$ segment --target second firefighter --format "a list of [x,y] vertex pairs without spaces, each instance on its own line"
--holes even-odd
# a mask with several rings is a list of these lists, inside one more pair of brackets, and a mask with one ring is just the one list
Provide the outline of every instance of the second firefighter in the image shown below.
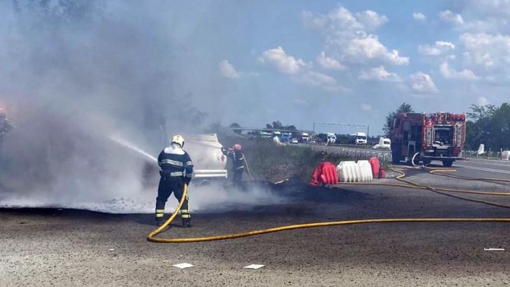
[[242,177],[244,172],[245,167],[245,163],[244,156],[242,152],[242,148],[240,144],[235,144],[232,148],[223,150],[223,153],[231,158],[232,162],[232,169],[233,177],[232,175],[234,185],[236,186],[240,186],[242,181]]

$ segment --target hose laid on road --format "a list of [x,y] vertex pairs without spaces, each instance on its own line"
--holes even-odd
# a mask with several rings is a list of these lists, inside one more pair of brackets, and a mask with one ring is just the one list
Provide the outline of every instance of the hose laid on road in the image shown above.
[[163,224],[153,231],[148,235],[147,239],[152,242],[159,242],[161,243],[166,242],[170,243],[172,239],[167,239],[155,238],[155,236],[162,232],[174,219],[177,215],[181,208],[187,196],[187,184],[183,184],[183,193],[178,205],[174,212]]
[[[428,190],[432,191],[439,194],[464,200],[474,202],[510,209],[510,206],[504,205],[498,203],[487,201],[474,199],[451,194],[440,191],[441,190],[445,190],[443,187],[443,189],[427,186],[420,185],[408,180],[404,179],[405,173],[401,171],[393,170],[401,174],[395,178],[398,180],[409,184],[413,187],[423,188],[424,186]],[[510,196],[510,194],[508,193],[481,192],[459,189],[446,189],[452,192],[462,193],[481,194],[495,196]],[[439,172],[451,172],[456,170],[450,169],[431,169],[430,173]]]
[[464,177],[455,175],[439,174],[439,175],[456,179],[459,179],[471,181],[482,181],[493,182],[506,183],[510,183],[510,180],[506,179],[492,178],[476,178]]
[[[377,223],[398,223],[419,222],[423,223],[428,222],[487,222],[510,223],[510,218],[399,218],[377,219],[370,219],[348,220],[299,224],[271,228],[267,229],[257,230],[239,233],[203,237],[181,238],[157,238],[156,236],[160,233],[174,220],[182,205],[187,194],[187,185],[184,185],[182,198],[174,212],[166,222],[148,235],[147,240],[151,242],[160,243],[181,243],[202,242],[232,239],[265,234],[283,231],[308,228],[358,224]],[[501,205],[489,202],[479,201],[452,195],[447,193],[439,192],[433,187],[419,185],[410,181],[404,179],[405,173],[401,171],[396,171],[402,173],[396,178],[409,184],[406,188],[425,189],[430,190],[443,195],[451,196],[465,200],[474,201],[501,207],[510,208],[507,206]]]
[[[366,185],[395,187],[404,188],[427,189],[432,188],[427,186],[417,184],[403,179],[402,172],[394,169],[389,169],[402,175],[397,176],[397,180],[407,183],[406,184],[388,183],[378,183],[356,182],[351,182],[353,183],[345,182],[341,185]],[[481,195],[496,196],[510,196],[510,192],[500,192],[480,191],[476,191],[460,189],[445,188],[439,187],[434,187],[435,190],[456,193],[461,193]],[[439,173],[454,172],[457,170],[446,168],[424,168],[432,171],[428,173],[437,175]],[[461,178],[467,180],[470,178]],[[508,206],[500,206],[503,207],[510,207]],[[416,169],[415,167],[410,169]],[[479,181],[483,179],[477,179]],[[504,179],[500,181],[505,181]]]

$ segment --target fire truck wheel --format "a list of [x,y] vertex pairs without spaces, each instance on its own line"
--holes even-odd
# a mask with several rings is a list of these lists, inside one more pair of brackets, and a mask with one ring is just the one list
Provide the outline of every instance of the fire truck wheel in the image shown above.
[[443,166],[446,167],[451,167],[453,164],[453,160],[443,160],[442,163],[443,161]]

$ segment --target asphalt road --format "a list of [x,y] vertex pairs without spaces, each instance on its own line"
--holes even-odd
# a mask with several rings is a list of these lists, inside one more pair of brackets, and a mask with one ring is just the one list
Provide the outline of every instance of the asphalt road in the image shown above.
[[462,170],[462,174],[465,174],[469,176],[480,177],[493,177],[506,179],[510,179],[510,161],[502,160],[475,159],[468,159],[463,161],[458,161],[454,163],[455,167],[458,167],[459,170]]
[[[146,242],[146,235],[153,230],[151,215],[142,214],[116,215],[69,210],[2,209],[0,213],[0,286],[208,286],[508,286],[510,282],[510,228],[508,223],[435,223],[373,224],[304,229],[233,240],[185,244],[157,244]],[[340,186],[333,188],[321,188],[298,186],[283,186],[271,192],[287,199],[284,203],[248,208],[239,207],[239,211],[194,215],[195,228],[186,229],[175,226],[161,235],[167,237],[187,237],[225,234],[291,224],[337,220],[371,218],[474,217],[510,217],[510,209],[461,200],[424,190],[378,186]],[[483,190],[496,189],[510,191],[508,185],[483,182],[459,181],[429,174],[424,170],[409,171],[409,179],[423,184],[446,185]],[[505,172],[509,169],[500,162],[472,161],[457,164],[458,174],[464,176],[481,174],[479,169],[484,168]],[[510,206],[510,198],[477,196],[478,200],[494,200]],[[194,264],[193,268],[181,269],[171,266],[180,263]],[[242,268],[251,264],[261,264],[266,266],[256,270]],[[504,248],[504,251],[485,251],[484,248]],[[393,182],[391,178],[379,182]]]

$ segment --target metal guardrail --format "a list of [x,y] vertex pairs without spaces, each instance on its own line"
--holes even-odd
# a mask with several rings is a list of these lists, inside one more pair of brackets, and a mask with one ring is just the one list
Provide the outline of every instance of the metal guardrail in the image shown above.
[[315,144],[308,144],[306,145],[299,145],[301,146],[310,148],[315,151],[322,152],[333,153],[347,156],[357,160],[367,160],[372,157],[376,157],[382,162],[391,162],[392,160],[391,152],[387,151],[363,148],[352,148],[354,147],[336,145],[330,146]]
[[497,152],[489,151],[481,155],[478,154],[478,151],[463,151],[463,157],[466,158],[470,158],[489,159],[501,159],[502,154],[501,152]]

